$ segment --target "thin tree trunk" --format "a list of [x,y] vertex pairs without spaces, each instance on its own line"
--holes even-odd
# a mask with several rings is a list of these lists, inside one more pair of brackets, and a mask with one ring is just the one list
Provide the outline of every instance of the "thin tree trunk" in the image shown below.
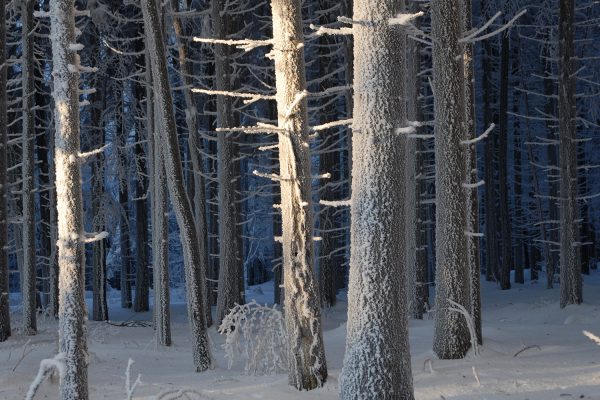
[[[107,286],[106,265],[106,240],[101,240],[93,243],[92,248],[92,287],[93,285],[92,318],[95,321],[104,321],[108,320],[108,309],[106,293]],[[92,163],[92,195],[91,204],[94,223],[93,222],[94,231],[99,232],[106,230],[105,221],[102,208],[104,201],[105,192],[104,183],[104,154],[101,153],[96,156]],[[92,134],[94,138],[93,143],[98,149],[105,145],[105,138],[104,125],[102,121],[102,112],[106,106],[106,101],[105,94],[106,84],[104,80],[101,84],[97,80],[96,91],[91,97],[91,118]]]
[[[198,239],[198,245],[201,256],[204,260],[205,276],[209,276],[208,269],[208,230],[206,214],[205,181],[202,172],[202,163],[200,143],[198,132],[199,125],[198,120],[198,113],[191,88],[195,86],[193,66],[188,59],[188,45],[184,40],[185,34],[181,20],[175,13],[173,19],[173,26],[176,36],[178,47],[179,64],[181,71],[181,77],[184,83],[184,99],[186,103],[186,121],[188,129],[188,144],[192,165],[194,192],[193,205],[194,203],[194,217]],[[211,301],[206,301],[206,310],[207,326],[212,326]],[[171,0],[171,8],[176,11],[180,11],[179,0]],[[205,286],[205,290],[210,290],[211,286],[207,282]],[[212,297],[209,291],[207,293],[208,300]]]
[[[134,311],[139,312],[144,312],[149,310],[149,289],[148,266],[148,253],[147,248],[148,234],[147,205],[146,194],[147,190],[146,167],[145,154],[142,143],[143,139],[141,132],[141,126],[137,131],[135,148],[137,168],[138,173],[136,179],[136,199],[134,202],[135,206],[136,222],[135,230],[136,232],[136,283],[134,303]],[[141,92],[137,99],[142,99]],[[141,91],[141,87],[137,89]]]
[[576,73],[574,51],[574,36],[575,0],[560,0],[559,29],[559,128],[560,176],[560,308],[570,304],[580,304],[582,300],[582,283],[581,268],[579,264],[579,248],[577,226],[577,156],[576,123],[575,78]]
[[456,57],[464,52],[459,41],[462,34],[461,11],[460,2],[441,0],[434,0],[431,5],[432,21],[432,34],[436,39],[433,45],[433,80],[435,87],[434,108],[435,112],[436,206],[436,316],[433,349],[440,359],[463,358],[470,346],[468,327],[463,316],[449,309],[451,300],[470,309],[469,276],[467,242],[465,235],[467,218],[465,207],[467,200],[466,192],[463,185],[466,181],[465,148],[461,143],[465,136],[464,79],[463,60]]
[[[7,247],[8,239],[7,184],[7,138],[8,134],[6,109],[7,103],[7,95],[6,90],[0,90],[0,241],[3,245],[0,246],[0,342],[5,341],[11,334],[11,330],[9,306],[9,282],[8,259],[8,252]],[[6,23],[0,23],[0,88],[5,88],[7,80],[6,55]],[[5,18],[5,0],[0,0],[0,17]]]
[[[238,199],[236,195],[236,188],[239,184],[239,171],[237,167],[238,150],[235,141],[236,137],[230,132],[217,132],[218,188],[219,220],[219,271],[216,321],[219,326],[222,320],[236,304],[243,304],[244,296],[243,280],[239,277],[243,274],[242,263],[242,244],[238,229]],[[215,89],[219,91],[231,91],[231,76],[229,55],[230,51],[229,46],[215,44]],[[213,36],[218,39],[227,39],[232,33],[232,22],[225,9],[227,2],[223,0],[214,0],[212,4],[212,23],[214,32]],[[228,96],[217,96],[217,128],[230,128],[236,125],[232,98]]]
[[388,25],[387,20],[404,11],[404,2],[393,0],[365,0],[354,2],[353,20],[374,22],[354,24],[354,101],[352,159],[351,251],[348,302],[348,320],[345,358],[340,378],[341,398],[346,399],[398,399],[409,400],[414,398],[408,337],[407,270],[404,237],[405,216],[402,203],[405,196],[405,168],[406,140],[397,129],[408,130],[405,97],[405,58],[406,34],[401,27]]
[[157,344],[164,346],[171,346],[169,274],[168,257],[168,219],[167,215],[168,197],[161,146],[160,134],[155,128],[155,121],[156,117],[152,84],[152,76],[150,62],[147,51],[146,53],[146,120],[147,136],[149,140],[148,149],[150,164],[151,207],[152,229],[152,256],[154,291],[154,325]]
[[35,179],[34,169],[35,163],[35,114],[34,102],[35,98],[34,49],[33,34],[34,26],[33,15],[35,0],[26,0],[21,3],[22,37],[23,52],[22,59],[22,106],[23,110],[22,129],[22,246],[23,253],[22,276],[22,294],[23,330],[26,335],[35,335],[37,330],[36,313],[36,295],[37,291],[36,276],[35,197],[34,187]]
[[[479,252],[480,248],[479,238],[475,234],[479,232],[479,213],[478,188],[466,188],[467,199],[466,206],[467,219],[466,226],[467,232],[471,233],[466,236],[467,242],[468,261],[470,281],[470,306],[469,310],[475,326],[478,343],[482,344],[481,297],[481,290],[480,286],[481,276]],[[464,46],[464,88],[465,104],[466,140],[474,139],[477,135],[475,105],[475,86],[474,63],[473,44],[467,42]],[[469,183],[474,184],[478,183],[477,154],[477,144],[471,144],[466,147],[466,176]],[[462,5],[463,24],[462,31],[469,32],[472,28],[472,0],[463,0]]]
[[203,267],[204,261],[197,246],[198,239],[191,207],[185,188],[179,150],[175,118],[170,88],[165,52],[165,45],[160,23],[159,10],[155,0],[142,0],[141,3],[145,27],[145,34],[152,71],[153,85],[155,96],[154,100],[159,124],[155,128],[161,135],[160,144],[162,148],[168,189],[179,227],[185,267],[188,319],[191,327],[193,360],[197,373],[209,369],[212,363],[207,333],[205,304],[206,300],[204,275],[205,271]]
[[283,269],[285,293],[285,322],[289,343],[289,383],[299,389],[311,390],[322,385],[328,376],[322,334],[319,290],[314,273],[314,256],[310,150],[308,144],[308,123],[301,7],[300,0],[271,0],[273,21],[274,53],[276,77],[276,93],[279,128],[279,151],[283,252]]
[[[485,230],[486,248],[485,252],[486,258],[486,280],[489,281],[497,280],[498,262],[497,214],[496,201],[494,159],[494,139],[488,138],[485,143]],[[484,44],[483,69],[484,115],[484,126],[489,126],[492,122],[492,117],[491,112],[493,101],[492,97],[493,93],[491,77],[492,73],[491,52],[490,46],[487,42]]]
[[88,399],[87,360],[87,337],[85,325],[87,311],[84,297],[85,283],[85,255],[82,237],[84,233],[83,218],[83,202],[81,188],[79,120],[79,72],[73,68],[79,58],[72,47],[76,40],[74,12],[74,0],[54,0],[50,4],[51,29],[54,87],[53,95],[55,103],[55,155],[58,222],[59,302],[59,351],[64,355],[65,373],[60,382],[60,400],[78,399],[83,400]]

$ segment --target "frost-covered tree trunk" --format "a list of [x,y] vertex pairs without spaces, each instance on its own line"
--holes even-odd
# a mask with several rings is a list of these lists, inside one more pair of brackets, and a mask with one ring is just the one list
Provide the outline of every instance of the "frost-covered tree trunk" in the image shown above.
[[434,110],[435,116],[436,202],[436,313],[433,351],[442,359],[463,358],[470,346],[468,327],[464,317],[459,313],[449,310],[448,300],[452,300],[470,309],[469,286],[469,273],[467,251],[465,206],[467,198],[463,185],[466,181],[465,148],[461,143],[465,136],[465,127],[463,50],[459,40],[462,34],[461,11],[460,1],[433,0],[431,4],[433,45],[433,80],[435,89]]
[[[7,95],[5,90],[0,90],[0,342],[5,341],[11,334],[10,316],[9,307],[9,282],[8,259],[8,235],[7,182],[7,138],[8,134],[6,108]],[[6,22],[0,23],[0,88],[5,88],[7,79],[6,56]],[[0,17],[5,18],[5,0],[0,0]]]
[[117,82],[116,96],[119,103],[115,110],[116,124],[116,129],[119,163],[119,202],[121,209],[121,215],[119,227],[120,237],[120,260],[121,264],[120,273],[120,284],[121,308],[132,308],[131,279],[131,256],[129,224],[129,194],[128,181],[129,181],[127,164],[129,160],[127,154],[127,134],[123,121],[125,111],[124,106],[124,88],[120,82]]
[[[107,286],[106,265],[106,240],[102,239],[92,244],[92,285],[93,289],[92,314],[93,321],[103,321],[108,320],[108,309],[106,293]],[[95,232],[100,232],[105,230],[105,221],[102,208],[104,204],[105,189],[104,186],[104,153],[99,153],[92,162],[92,196],[91,203],[93,219],[93,227]],[[94,139],[92,142],[98,149],[105,145],[105,134],[104,125],[102,121],[102,113],[106,106],[105,90],[106,88],[106,82],[103,78],[102,83],[96,80],[96,92],[92,94],[90,100],[91,108],[91,123],[92,129],[91,133]],[[93,43],[99,48],[98,31],[94,28]]]
[[179,227],[185,266],[188,319],[190,324],[192,336],[192,348],[194,364],[198,373],[210,368],[212,362],[208,340],[205,310],[206,297],[205,292],[204,271],[197,267],[202,265],[202,258],[197,246],[198,242],[197,233],[190,203],[185,190],[176,126],[165,55],[166,51],[164,40],[161,28],[159,11],[155,0],[142,0],[141,5],[144,21],[146,42],[152,71],[153,88],[155,95],[154,99],[157,125],[155,129],[159,132],[168,189]]
[[[481,303],[480,281],[481,277],[479,252],[480,248],[479,237],[474,235],[479,231],[479,205],[477,188],[465,188],[467,196],[466,209],[467,216],[466,229],[470,234],[466,235],[470,284],[470,306],[469,310],[475,326],[478,342],[482,344]],[[470,141],[476,137],[475,86],[473,44],[467,42],[464,46],[463,61],[464,59],[465,122],[466,126],[465,139]],[[466,176],[469,183],[474,184],[478,183],[477,156],[477,143],[466,146]],[[462,0],[463,32],[469,32],[472,28],[472,0]]]
[[277,108],[278,112],[280,179],[283,250],[284,297],[285,321],[289,343],[289,383],[299,389],[311,390],[322,385],[328,377],[322,335],[319,289],[315,277],[314,268],[313,221],[311,195],[311,171],[306,93],[306,83],[302,25],[301,2],[297,0],[271,0],[272,7]]
[[169,270],[168,265],[168,197],[161,147],[160,133],[155,129],[155,111],[150,60],[146,52],[146,122],[147,136],[149,140],[148,149],[150,169],[151,210],[152,226],[152,253],[154,292],[154,327],[157,344],[165,346],[171,346],[170,312]]
[[36,267],[35,206],[35,194],[34,189],[35,177],[34,173],[35,157],[34,147],[35,143],[35,112],[34,103],[35,98],[34,51],[33,31],[35,26],[33,15],[35,0],[26,0],[21,3],[22,41],[22,106],[23,110],[22,127],[22,227],[22,248],[23,254],[22,275],[22,294],[23,330],[26,335],[33,335],[37,332],[36,313]]
[[[217,132],[218,185],[219,225],[219,270],[216,320],[218,325],[236,303],[241,305],[244,300],[244,293],[243,280],[239,278],[243,274],[242,257],[242,243],[241,238],[238,234],[238,200],[236,194],[236,187],[239,182],[239,172],[236,167],[238,155],[237,145],[235,141],[236,137],[233,132]],[[229,54],[230,50],[228,45],[215,44],[215,91],[231,91],[231,71]],[[226,0],[214,0],[212,4],[212,15],[213,37],[219,39],[227,39],[232,33],[232,24],[231,17],[227,15]],[[236,126],[232,97],[219,95],[216,97],[217,128],[231,128]]]
[[[145,155],[143,144],[144,138],[141,132],[141,127],[138,127],[136,136],[135,159],[137,164],[136,189],[135,211],[136,219],[135,227],[136,235],[136,282],[134,302],[134,311],[139,312],[144,312],[149,310],[149,293],[148,260],[147,242],[148,238],[147,205],[146,195],[147,189],[147,173]],[[141,89],[139,86],[135,89],[138,94],[138,99],[142,100]]]
[[404,11],[404,1],[390,0],[366,0],[354,2],[353,16],[354,48],[354,101],[352,157],[351,251],[348,300],[348,317],[346,347],[343,367],[340,379],[341,399],[414,399],[408,338],[407,269],[405,247],[404,212],[406,139],[402,136],[412,130],[407,127],[405,92],[405,68],[406,36],[401,27],[388,25],[389,19]]
[[574,35],[575,0],[560,0],[559,29],[559,105],[560,201],[560,302],[561,308],[569,304],[580,304],[582,300],[582,279],[578,253],[577,210],[577,156],[575,82],[576,76],[574,49]]
[[[194,218],[196,225],[199,251],[203,262],[200,267],[204,272],[205,276],[208,276],[208,231],[206,215],[205,182],[202,172],[202,160],[200,156],[200,140],[198,132],[199,124],[198,117],[198,113],[193,96],[192,89],[195,86],[193,66],[188,59],[188,44],[183,40],[186,36],[181,19],[174,13],[173,20],[173,27],[176,35],[181,76],[184,83],[184,99],[186,103],[186,122],[188,130],[188,146],[192,164],[194,191],[194,196],[193,200],[194,208]],[[206,305],[206,310],[207,326],[212,325],[211,302],[207,300]],[[176,11],[180,11],[179,0],[171,0],[171,8]],[[209,291],[208,281],[205,287]],[[208,292],[206,298],[211,298]]]
[[55,104],[55,145],[56,187],[58,219],[59,306],[59,351],[64,354],[65,374],[60,381],[60,400],[84,400],[88,398],[87,362],[87,337],[85,325],[87,314],[84,296],[85,282],[85,257],[83,239],[83,204],[81,188],[79,120],[79,58],[74,48],[77,39],[74,16],[74,0],[52,0],[50,4],[51,33],[54,87],[53,95]]

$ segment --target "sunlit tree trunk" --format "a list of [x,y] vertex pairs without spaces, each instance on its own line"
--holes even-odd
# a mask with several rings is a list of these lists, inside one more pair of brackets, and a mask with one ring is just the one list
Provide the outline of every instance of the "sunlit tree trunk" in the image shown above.
[[300,0],[271,0],[272,6],[277,109],[278,113],[280,175],[283,252],[283,266],[285,322],[289,341],[289,383],[299,389],[310,390],[322,385],[328,377],[322,335],[320,301],[318,287],[314,272],[313,220],[311,194],[311,174],[306,89],[301,7]]
[[398,399],[409,400],[414,398],[408,337],[407,271],[405,241],[405,220],[403,202],[405,195],[405,167],[406,140],[402,135],[408,134],[405,95],[405,78],[406,34],[401,27],[388,25],[387,20],[404,11],[404,2],[395,0],[366,0],[354,2],[353,20],[362,22],[353,25],[354,39],[354,99],[352,161],[351,248],[346,349],[340,383],[342,399]]
[[54,0],[50,4],[54,88],[53,95],[55,103],[55,145],[56,187],[58,218],[59,305],[59,351],[64,354],[65,373],[60,382],[60,400],[84,400],[88,398],[87,361],[87,335],[85,325],[87,311],[84,297],[85,283],[84,275],[85,271],[84,249],[83,205],[81,187],[79,121],[79,87],[78,56],[72,48],[77,39],[74,18],[74,0]]

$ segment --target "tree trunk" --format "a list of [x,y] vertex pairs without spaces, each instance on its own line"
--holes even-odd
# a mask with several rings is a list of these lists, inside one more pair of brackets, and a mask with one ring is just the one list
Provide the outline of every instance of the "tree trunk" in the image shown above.
[[[93,243],[92,255],[92,282],[93,290],[92,319],[95,321],[104,321],[108,320],[108,308],[106,294],[107,277],[106,276],[106,240],[101,240]],[[96,156],[92,163],[92,196],[91,203],[94,222],[92,225],[95,232],[100,232],[106,229],[103,211],[105,191],[104,186],[104,154],[101,153]],[[92,134],[94,138],[93,143],[95,147],[100,148],[105,145],[104,126],[102,120],[102,110],[104,110],[106,105],[105,92],[105,83],[103,82],[101,87],[96,88],[96,93],[92,94],[90,102],[92,107],[91,114],[91,118]],[[101,84],[97,81],[97,85]]]
[[[217,326],[236,304],[243,304],[244,298],[244,281],[239,278],[243,274],[241,237],[238,233],[238,199],[236,195],[236,188],[239,184],[239,170],[237,166],[238,150],[235,142],[236,136],[231,132],[217,132],[218,186],[219,221],[219,270],[217,304]],[[215,90],[222,91],[231,91],[231,75],[229,55],[230,51],[227,45],[215,44]],[[212,23],[214,32],[213,37],[219,39],[227,39],[232,33],[232,22],[225,9],[227,2],[223,0],[212,1]],[[216,99],[217,106],[217,128],[231,128],[236,125],[232,97],[219,95]]]
[[[7,138],[8,134],[6,109],[7,105],[7,95],[6,90],[0,90],[0,243],[8,243],[7,181]],[[5,341],[11,334],[10,316],[9,307],[9,282],[8,259],[8,249],[4,245],[0,247],[0,342]],[[6,55],[6,23],[0,23],[0,87],[5,89],[7,80]],[[5,17],[5,0],[0,0],[0,16]]]
[[403,202],[405,194],[405,154],[406,139],[396,130],[407,126],[404,80],[406,34],[401,27],[388,25],[387,20],[404,11],[404,2],[393,0],[366,0],[354,2],[353,20],[362,22],[353,25],[354,35],[354,98],[352,160],[351,251],[348,302],[348,316],[346,350],[340,381],[342,399],[414,399],[408,338],[407,269],[404,238],[405,220]]
[[22,39],[23,50],[22,59],[22,106],[23,110],[22,129],[22,246],[23,253],[22,278],[22,294],[23,330],[26,335],[35,335],[37,330],[36,315],[36,295],[37,291],[36,274],[35,199],[34,185],[35,181],[34,167],[35,163],[35,153],[34,149],[35,141],[35,102],[34,45],[32,32],[35,26],[33,16],[35,1],[27,0],[21,3]]
[[301,5],[300,0],[271,0],[273,21],[274,53],[276,77],[276,94],[279,128],[279,153],[282,221],[285,324],[289,342],[289,383],[299,389],[311,390],[322,385],[328,376],[322,334],[319,291],[314,272],[313,220],[311,194],[311,171],[308,124]]
[[575,77],[576,73],[574,51],[574,30],[575,0],[560,0],[559,31],[559,130],[560,174],[560,308],[570,304],[580,304],[582,300],[582,283],[581,268],[579,264],[579,248],[577,228],[577,155],[576,124]]
[[[466,188],[467,200],[466,204],[467,222],[466,230],[471,233],[466,236],[467,242],[468,262],[470,281],[470,305],[468,309],[474,322],[478,343],[482,345],[481,297],[480,283],[481,279],[480,260],[480,240],[474,234],[479,232],[480,227],[479,220],[478,188]],[[466,140],[474,139],[477,135],[475,105],[475,86],[474,63],[473,44],[467,42],[464,46],[464,88],[465,104]],[[466,149],[466,176],[469,183],[474,184],[478,183],[477,154],[477,144],[470,144]],[[468,32],[472,29],[472,0],[463,0],[462,5],[463,26],[461,31]]]
[[469,309],[470,304],[467,241],[465,236],[467,217],[465,207],[467,200],[466,192],[463,185],[466,181],[465,148],[461,143],[465,136],[464,79],[463,60],[456,57],[464,52],[459,41],[462,34],[461,12],[460,1],[433,0],[431,9],[432,15],[432,34],[436,39],[433,45],[433,69],[435,122],[436,196],[436,313],[433,349],[440,359],[454,359],[464,357],[470,346],[468,327],[462,314],[449,310],[451,300]]
[[510,280],[510,275],[512,267],[512,245],[510,215],[509,210],[508,175],[507,171],[508,157],[507,151],[508,139],[508,103],[509,81],[509,67],[510,45],[508,33],[506,32],[502,35],[501,56],[500,81],[499,126],[500,133],[498,154],[499,164],[498,168],[500,224],[502,257],[501,258],[502,262],[500,270],[500,289],[505,290],[510,289],[511,285]]
[[[135,148],[137,168],[138,173],[136,179],[136,200],[134,201],[136,218],[136,283],[134,303],[134,312],[144,312],[149,310],[149,289],[148,266],[148,253],[147,249],[148,233],[147,208],[147,201],[145,197],[147,190],[146,167],[145,154],[142,143],[144,139],[141,133],[141,126],[137,131]],[[143,99],[140,93],[138,100]],[[142,89],[139,87],[136,91]]]
[[50,3],[51,33],[53,64],[55,115],[55,154],[58,221],[59,302],[59,351],[64,354],[65,373],[60,382],[60,400],[78,399],[83,400],[88,399],[87,360],[87,337],[85,325],[87,313],[84,295],[85,285],[85,255],[82,237],[84,233],[83,220],[83,204],[81,188],[79,121],[79,72],[72,67],[78,64],[78,57],[72,47],[76,40],[74,13],[74,0],[55,0]]
[[197,246],[198,238],[190,203],[185,188],[179,150],[179,146],[165,54],[166,49],[160,23],[159,10],[155,0],[142,0],[141,4],[145,27],[145,33],[152,72],[153,87],[155,95],[154,100],[159,124],[155,128],[161,135],[160,145],[162,149],[168,189],[179,227],[185,267],[188,319],[191,327],[193,360],[197,373],[209,369],[212,363],[207,333],[205,304],[206,300],[204,275],[205,271],[203,259]]
[[[486,247],[485,251],[486,261],[486,280],[489,281],[497,280],[498,264],[497,212],[496,203],[494,155],[494,141],[490,136],[485,142],[485,230]],[[484,126],[487,127],[492,123],[492,117],[493,91],[491,78],[492,72],[491,47],[487,41],[484,45],[485,51],[483,57],[483,76],[484,110]]]
[[165,346],[171,346],[170,311],[170,303],[168,253],[168,220],[167,213],[168,197],[161,145],[160,134],[155,128],[156,113],[155,111],[150,60],[146,51],[146,124],[148,141],[148,151],[150,163],[151,208],[152,228],[152,256],[154,291],[154,327],[157,344]]
[[[193,66],[188,59],[188,44],[183,40],[186,35],[180,18],[174,13],[173,20],[173,27],[177,38],[179,61],[181,75],[184,85],[184,97],[186,104],[186,120],[188,131],[188,144],[192,166],[193,175],[194,195],[193,201],[194,207],[194,217],[198,239],[198,245],[201,257],[204,259],[205,276],[209,276],[208,271],[208,229],[206,215],[205,182],[202,172],[202,163],[200,143],[198,132],[199,125],[198,120],[198,113],[193,96],[192,89],[195,84]],[[212,326],[211,301],[206,301],[206,310],[207,326]],[[179,0],[172,0],[171,5],[172,9],[176,11],[180,11]],[[213,289],[207,282],[204,289],[208,290]],[[211,293],[207,291],[207,299],[211,299]]]

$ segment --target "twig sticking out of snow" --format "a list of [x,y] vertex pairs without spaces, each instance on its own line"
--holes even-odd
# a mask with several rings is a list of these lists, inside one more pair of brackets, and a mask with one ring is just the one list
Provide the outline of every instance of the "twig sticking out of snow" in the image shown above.
[[481,386],[481,382],[480,381],[479,376],[475,368],[475,366],[472,366],[472,372],[479,386]]
[[25,351],[27,350],[27,347],[31,341],[31,339],[28,339],[26,343],[23,346],[23,348],[21,356],[15,365],[12,370],[14,372],[20,364],[23,359],[31,352],[34,350],[30,348],[29,352]]
[[514,354],[513,357],[517,357],[520,354],[528,350],[533,348],[537,348],[540,352],[541,350],[540,346],[536,345],[530,345],[525,347]]
[[131,400],[133,399],[133,395],[137,387],[141,382],[141,374],[138,374],[137,378],[133,384],[131,384],[130,374],[131,368],[134,362],[135,361],[130,358],[129,357],[127,367],[125,373],[126,383],[125,381],[126,386],[127,400]]
[[588,331],[584,330],[583,333],[588,338],[595,343],[600,346],[600,337],[599,337],[592,333]]
[[52,371],[57,370],[61,379],[62,379],[65,374],[66,368],[64,361],[64,353],[58,353],[54,358],[50,359],[45,359],[40,362],[40,367],[37,374],[35,378],[31,384],[27,393],[25,400],[33,400],[36,393],[41,384],[46,380]]
[[477,337],[472,317],[466,309],[460,304],[456,302],[449,298],[448,301],[453,307],[447,308],[451,311],[458,312],[464,316],[466,320],[470,335],[471,346],[472,346],[474,356],[479,356],[479,351]]

